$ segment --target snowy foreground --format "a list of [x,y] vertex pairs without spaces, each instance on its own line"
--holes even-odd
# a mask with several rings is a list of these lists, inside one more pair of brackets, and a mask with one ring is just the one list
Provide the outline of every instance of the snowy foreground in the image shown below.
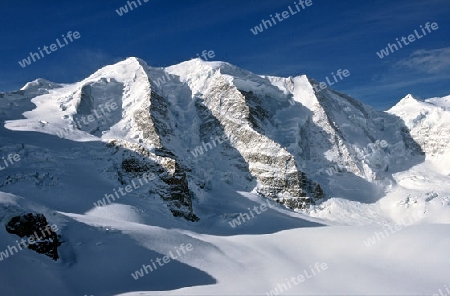
[[[25,250],[1,261],[3,295],[32,295],[36,290],[41,295],[70,295],[108,295],[124,293],[123,295],[207,295],[262,294],[266,295],[291,294],[315,295],[319,294],[394,295],[422,295],[435,293],[449,283],[448,277],[449,261],[448,251],[450,226],[434,224],[409,226],[410,220],[396,228],[373,226],[338,226],[316,227],[302,222],[301,218],[279,218],[279,212],[271,209],[248,222],[249,226],[262,228],[276,217],[279,225],[286,230],[272,232],[259,229],[256,234],[223,235],[212,235],[208,226],[185,230],[182,225],[153,226],[151,213],[143,213],[137,206],[113,205],[100,210],[94,210],[85,214],[61,213],[53,218],[64,226],[65,232],[73,246],[67,253],[66,261],[56,263]],[[151,259],[157,265],[156,269],[136,280],[131,276],[144,265],[151,265]],[[10,205],[22,202],[18,199],[3,193],[1,203]],[[179,257],[175,260],[161,266],[155,261],[165,255]],[[183,244],[192,244],[192,250],[184,253],[179,250],[180,258],[175,252]],[[2,230],[1,241],[14,244],[13,240]]]
[[[291,210],[261,197],[251,190],[237,190],[226,182],[211,178],[211,186],[195,198],[193,206],[201,221],[191,222],[181,218],[174,218],[160,198],[145,198],[146,183],[142,183],[120,198],[99,207],[94,206],[107,194],[114,194],[121,186],[111,180],[108,162],[112,156],[104,152],[107,139],[123,138],[128,125],[119,118],[111,119],[116,125],[98,136],[66,127],[58,104],[50,100],[66,91],[77,91],[75,83],[30,100],[12,94],[8,100],[0,100],[0,157],[0,216],[4,224],[13,216],[26,212],[44,213],[50,224],[56,224],[64,242],[59,249],[60,259],[56,261],[27,249],[13,251],[19,238],[0,227],[0,295],[277,295],[450,295],[450,152],[448,139],[449,97],[432,99],[422,103],[408,96],[388,112],[401,117],[426,154],[420,161],[413,159],[390,176],[390,183],[376,200],[365,200],[359,191],[347,185],[356,179],[344,172],[335,172],[331,186],[343,186],[341,192],[306,210]],[[20,160],[7,161],[8,154],[20,154]]]

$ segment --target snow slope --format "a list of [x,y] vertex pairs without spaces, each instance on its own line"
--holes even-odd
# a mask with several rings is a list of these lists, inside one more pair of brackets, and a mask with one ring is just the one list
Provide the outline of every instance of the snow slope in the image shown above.
[[[420,101],[408,96],[387,112],[377,112],[353,99],[329,89],[315,94],[313,87],[315,81],[305,76],[284,78],[257,75],[224,62],[206,62],[196,59],[162,69],[150,67],[138,58],[130,58],[117,64],[103,68],[81,82],[58,84],[41,79],[29,83],[16,93],[0,93],[0,158],[17,152],[21,159],[0,171],[0,218],[6,224],[12,216],[28,212],[44,213],[50,224],[56,224],[64,242],[59,251],[61,259],[55,261],[26,249],[7,256],[1,255],[19,239],[0,226],[0,280],[3,295],[298,295],[431,295],[448,286],[450,228],[449,111],[449,97]],[[281,159],[293,170],[304,171],[310,180],[321,183],[328,196],[305,209],[290,209],[258,194],[256,190],[269,177],[275,182],[290,176],[289,170],[282,170]],[[93,204],[139,177],[120,168],[124,155],[146,158],[157,178],[100,208]],[[172,173],[175,180],[188,183],[191,209],[201,220],[194,222],[174,215],[172,202],[159,196],[167,191],[173,196],[179,193],[163,181]],[[151,262],[175,252],[182,245],[192,244],[192,250],[135,280],[132,275]],[[231,139],[195,158],[190,151],[220,131]],[[76,123],[108,103],[117,103],[117,109],[103,113],[102,118],[81,126]],[[171,78],[158,85],[156,80],[166,74]],[[304,282],[290,280],[304,274]],[[293,191],[287,190],[283,196],[290,198]],[[377,140],[385,140],[388,145],[384,147]]]

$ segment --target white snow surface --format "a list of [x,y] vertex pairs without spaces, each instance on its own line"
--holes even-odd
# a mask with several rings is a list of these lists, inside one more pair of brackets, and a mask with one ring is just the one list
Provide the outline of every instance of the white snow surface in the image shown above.
[[[45,214],[50,224],[56,224],[64,242],[60,250],[61,259],[55,261],[26,249],[0,260],[1,295],[278,295],[308,295],[432,295],[450,285],[450,256],[448,250],[450,242],[450,96],[419,101],[410,94],[385,113],[400,118],[425,153],[423,159],[391,156],[404,151],[393,138],[386,138],[391,153],[375,151],[365,156],[373,162],[381,159],[394,169],[374,177],[369,166],[362,166],[360,177],[372,184],[383,184],[376,198],[362,197],[371,187],[350,187],[356,179],[344,170],[328,177],[321,169],[326,160],[342,161],[332,149],[324,151],[321,160],[305,159],[305,171],[326,181],[335,194],[305,211],[292,211],[276,204],[239,226],[231,227],[229,222],[256,206],[267,205],[268,201],[251,191],[239,191],[224,182],[213,179],[211,188],[202,192],[194,202],[195,213],[202,219],[195,223],[173,217],[160,199],[146,197],[144,189],[135,191],[105,207],[97,208],[92,204],[119,186],[108,177],[107,157],[104,152],[105,142],[111,139],[139,142],[141,133],[130,115],[144,106],[152,87],[180,108],[181,122],[193,120],[189,100],[207,91],[216,74],[221,76],[240,89],[280,100],[264,102],[274,107],[291,99],[297,104],[278,111],[279,126],[271,132],[278,141],[288,143],[297,132],[297,122],[305,122],[305,115],[312,113],[311,120],[325,128],[324,114],[332,108],[315,94],[310,80],[305,75],[287,78],[255,75],[225,62],[206,62],[196,59],[162,69],[149,67],[141,59],[129,58],[119,63],[103,68],[82,81],[71,84],[58,84],[41,79],[26,84],[21,91],[0,95],[0,159],[16,152],[22,159],[0,171],[0,216],[5,224],[12,215],[25,212],[40,212]],[[329,89],[325,95],[343,109],[335,112],[335,122],[349,139],[346,147],[363,148],[370,143],[361,133],[362,127],[355,125],[363,112],[372,112],[367,105],[358,109]],[[82,98],[85,94],[105,98],[94,102],[93,110],[114,101],[119,109],[106,113],[103,121],[96,121],[86,129],[76,129],[75,119],[82,114]],[[131,274],[182,245],[192,244],[192,250],[136,280]],[[325,263],[327,268],[301,283],[287,282],[292,277],[311,272],[316,263]],[[0,253],[16,243],[17,237],[6,232],[5,227],[0,227]],[[153,81],[165,74],[172,75],[166,83],[156,86]],[[350,157],[345,164],[350,171],[353,165]],[[181,95],[187,85],[190,94]],[[181,130],[179,148],[184,143]]]

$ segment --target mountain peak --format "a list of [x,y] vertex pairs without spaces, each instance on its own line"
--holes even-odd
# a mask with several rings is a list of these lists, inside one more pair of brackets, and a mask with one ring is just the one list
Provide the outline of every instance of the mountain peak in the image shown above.
[[198,57],[185,61],[168,67],[166,68],[171,69],[190,69],[190,73],[194,69],[205,69],[214,70],[226,68],[238,68],[238,67],[222,61],[206,61]]
[[411,94],[407,94],[401,101],[405,100],[406,101],[415,102],[419,101]]
[[62,87],[62,86],[56,83],[47,80],[42,78],[39,78],[35,80],[27,83],[20,89],[20,90],[24,92],[25,95],[30,97],[48,93],[48,90]]
[[415,98],[414,97],[412,94],[408,94],[403,98],[394,106],[387,111],[390,112],[394,112],[397,110],[401,110],[406,107],[417,107],[427,104]]
[[50,81],[43,78],[38,78],[34,80],[25,84],[20,90],[26,91],[27,90],[41,88],[54,88],[55,86],[59,86],[59,85],[55,83]]
[[397,104],[402,104],[400,105],[415,103],[420,102],[419,100],[415,98],[412,94],[408,94],[400,100]]

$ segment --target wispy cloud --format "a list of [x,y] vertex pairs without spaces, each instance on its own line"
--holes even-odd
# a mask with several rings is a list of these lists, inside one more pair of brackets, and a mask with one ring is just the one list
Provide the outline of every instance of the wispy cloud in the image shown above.
[[394,68],[405,68],[421,72],[424,72],[432,74],[438,74],[442,73],[450,68],[450,46],[445,48],[428,50],[424,50],[424,49],[413,52],[410,56],[395,63]]

